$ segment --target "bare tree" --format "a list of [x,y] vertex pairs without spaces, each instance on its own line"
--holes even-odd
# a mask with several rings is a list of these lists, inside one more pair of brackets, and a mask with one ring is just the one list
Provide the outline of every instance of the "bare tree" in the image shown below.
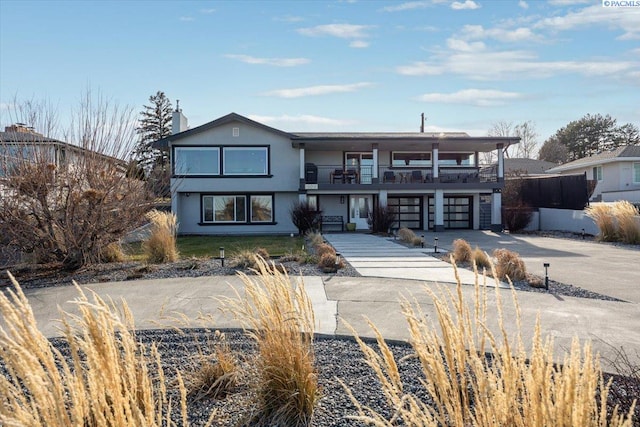
[[[61,262],[65,268],[76,268],[86,263],[99,261],[104,249],[141,223],[145,212],[149,210],[150,194],[143,181],[129,178],[126,173],[126,158],[136,140],[134,112],[129,108],[122,108],[87,90],[69,119],[67,129],[59,130],[47,102],[14,102],[11,119],[28,125],[14,126],[3,133],[0,143],[3,176],[0,180],[0,233],[13,245],[25,253],[32,254],[38,262]],[[37,133],[41,128],[47,135]]]
[[[495,136],[499,137],[508,136],[514,136],[514,129],[513,122],[499,121],[493,123],[491,127],[488,131],[488,136]],[[491,164],[497,161],[496,155],[494,151],[490,152],[482,153],[482,160],[484,164]],[[509,146],[504,152],[506,157],[510,157],[509,152]]]
[[516,151],[515,157],[520,158],[534,158],[538,142],[538,134],[535,128],[535,124],[531,121],[526,121],[515,126],[514,131],[515,135],[521,138],[520,143],[516,145],[515,149]]

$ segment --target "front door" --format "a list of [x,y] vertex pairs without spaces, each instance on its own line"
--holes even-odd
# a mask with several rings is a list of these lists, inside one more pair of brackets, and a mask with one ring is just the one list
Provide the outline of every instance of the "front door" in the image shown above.
[[372,208],[372,195],[350,195],[349,216],[349,222],[356,223],[356,230],[367,230],[369,226],[367,221]]

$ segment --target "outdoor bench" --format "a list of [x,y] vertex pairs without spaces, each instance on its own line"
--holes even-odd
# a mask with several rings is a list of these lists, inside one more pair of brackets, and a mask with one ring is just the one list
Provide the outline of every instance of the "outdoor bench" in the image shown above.
[[324,230],[324,226],[327,225],[339,225],[341,229],[341,231],[344,231],[344,221],[343,216],[321,216],[320,229],[322,231]]

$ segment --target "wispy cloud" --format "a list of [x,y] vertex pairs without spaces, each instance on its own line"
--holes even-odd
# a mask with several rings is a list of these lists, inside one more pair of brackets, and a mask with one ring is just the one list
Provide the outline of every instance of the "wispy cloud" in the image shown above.
[[193,17],[187,16],[181,16],[179,19],[180,21],[185,22],[191,22],[195,20]]
[[549,29],[555,31],[563,31],[599,25],[621,30],[625,33],[618,39],[628,40],[633,39],[640,39],[640,9],[612,8],[604,8],[599,5],[584,8],[577,11],[571,11],[563,16],[556,16],[543,19],[534,24],[534,28],[540,28]]
[[251,119],[263,123],[271,125],[276,125],[281,124],[285,126],[287,125],[294,124],[332,126],[343,126],[353,124],[354,122],[349,120],[337,119],[313,115],[288,115],[275,116],[253,115],[247,116]]
[[328,24],[324,25],[320,25],[313,27],[301,28],[296,31],[302,35],[314,37],[325,36],[330,36],[347,39],[359,39],[368,38],[368,34],[367,31],[374,27],[366,25],[340,24]]
[[520,99],[523,95],[516,92],[507,92],[498,90],[466,89],[451,93],[429,93],[419,96],[419,100],[432,103],[441,103],[464,104],[478,106],[498,106],[506,104],[509,101]]
[[477,9],[481,7],[479,4],[472,0],[466,0],[465,2],[461,2],[455,1],[451,4],[451,8],[455,10],[472,10]]
[[585,4],[592,3],[592,0],[549,0],[549,4],[559,6],[563,6],[581,4]]
[[284,22],[295,23],[304,21],[304,18],[299,16],[286,15],[284,16],[272,18],[275,20],[273,21]]
[[523,0],[521,0],[518,2],[518,6],[523,9],[525,9],[525,10],[529,8],[529,6],[527,2]]
[[390,6],[383,7],[381,10],[387,12],[394,12],[421,9],[429,7],[433,5],[433,1],[427,0],[429,1],[415,1],[407,2]]
[[248,55],[236,54],[226,54],[225,57],[232,59],[238,60],[248,64],[267,65],[281,67],[291,67],[303,65],[307,64],[311,62],[308,58],[263,58],[253,57]]
[[[397,73],[410,76],[418,76],[452,74],[459,75],[476,80],[532,79],[539,78],[546,78],[561,74],[575,74],[587,76],[604,76],[636,71],[640,66],[640,62],[603,60],[591,61],[543,61],[531,52],[519,50],[489,51],[462,51],[442,52],[435,55],[427,61],[421,61],[397,67]],[[483,64],[480,68],[477,64]]]
[[530,40],[533,41],[543,40],[541,36],[535,33],[529,27],[520,27],[515,29],[493,28],[485,28],[481,25],[465,25],[460,32],[460,37],[467,39],[482,39],[489,38],[503,42],[518,42]]
[[452,38],[447,39],[447,45],[450,49],[458,51],[469,52],[484,50],[486,46],[483,42],[477,41],[479,42],[472,42],[470,43],[466,41]]
[[265,96],[272,96],[282,98],[296,98],[308,96],[314,96],[331,94],[336,93],[342,93],[353,92],[363,88],[372,86],[373,84],[369,82],[359,82],[359,83],[339,85],[322,85],[298,88],[280,89],[267,92],[264,93]]
[[206,9],[202,9],[201,8],[200,13],[205,14],[212,14],[216,12],[216,9],[212,8],[208,8]]
[[349,46],[353,48],[366,48],[370,45],[369,42],[368,42],[361,40],[355,40],[351,42],[350,42]]

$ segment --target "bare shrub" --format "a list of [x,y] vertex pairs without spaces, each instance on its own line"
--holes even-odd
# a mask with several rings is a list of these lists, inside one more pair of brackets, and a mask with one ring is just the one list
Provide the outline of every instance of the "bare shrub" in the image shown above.
[[616,241],[618,238],[616,227],[615,218],[611,205],[604,203],[593,203],[585,209],[585,213],[588,217],[592,218],[599,229],[598,239],[602,241]]
[[292,205],[289,212],[292,222],[298,229],[300,235],[304,235],[310,231],[315,231],[319,229],[322,212],[318,210],[308,202],[299,202]]
[[[0,143],[0,169],[6,172],[0,184],[0,233],[8,237],[11,243],[25,253],[34,255],[38,262],[61,262],[67,268],[78,268],[86,263],[99,262],[105,248],[139,225],[149,207],[151,196],[143,181],[126,176],[126,160],[135,139],[135,116],[131,109],[121,109],[87,91],[67,130],[59,131],[55,116],[46,103],[22,102],[15,100],[13,110],[8,114],[17,122],[27,123],[44,134],[19,130],[5,133],[6,137]],[[36,145],[31,141],[46,141]]]
[[[425,289],[434,305],[437,317],[434,321],[424,314],[417,301],[402,300],[402,308],[410,334],[410,342],[421,365],[422,389],[414,391],[405,389],[395,359],[380,332],[373,323],[369,324],[377,340],[377,350],[360,339],[352,328],[367,361],[378,377],[383,392],[394,414],[389,419],[372,408],[364,406],[351,395],[359,414],[350,418],[368,425],[389,427],[398,425],[415,426],[552,426],[565,427],[632,426],[633,407],[628,414],[619,414],[616,408],[611,415],[607,414],[606,403],[609,390],[603,379],[599,361],[593,354],[589,342],[581,348],[578,339],[574,340],[562,364],[555,363],[552,337],[542,337],[539,321],[536,322],[534,335],[530,345],[524,345],[520,328],[520,314],[515,291],[511,291],[515,309],[517,330],[515,338],[506,330],[500,291],[496,285],[497,314],[487,306],[487,287],[480,288],[477,280],[473,302],[465,301],[459,280],[456,293],[443,288],[437,293],[425,285]],[[496,334],[489,327],[488,314],[497,316],[498,326]],[[486,350],[491,352],[491,358],[485,355]]]
[[229,312],[247,328],[246,332],[257,344],[259,356],[256,361],[259,374],[257,396],[259,408],[253,419],[247,420],[246,425],[261,425],[306,426],[310,424],[311,418],[320,393],[317,381],[317,372],[314,365],[313,336],[315,321],[312,304],[305,290],[302,280],[292,283],[288,275],[268,267],[266,261],[259,259],[259,275],[254,279],[243,273],[239,273],[244,285],[242,296],[236,291],[236,298],[222,298],[226,312]]
[[392,226],[396,220],[397,215],[393,209],[385,205],[378,203],[376,207],[368,214],[367,222],[372,232],[377,233],[388,233]]
[[[0,294],[0,311],[8,326],[0,326],[0,359],[7,374],[0,376],[0,393],[3,402],[0,406],[0,415],[3,425],[60,427],[75,426],[164,426],[171,415],[164,374],[157,349],[154,344],[149,351],[138,342],[133,332],[133,318],[125,303],[120,310],[93,293],[90,298],[78,287],[79,297],[75,300],[79,315],[71,315],[61,310],[63,326],[62,332],[69,346],[70,358],[64,357],[38,329],[34,315],[27,299],[15,279],[10,275],[15,288]],[[178,387],[180,394],[182,425],[187,425],[186,390],[178,373]]]
[[334,272],[339,269],[344,267],[344,262],[341,258],[338,262],[336,253],[330,254],[332,253],[326,253],[319,257],[318,266],[325,272]]
[[469,262],[471,260],[472,252],[471,247],[467,241],[463,239],[457,239],[453,241],[453,255],[456,262],[463,263]]
[[405,228],[403,227],[398,230],[398,238],[402,241],[406,243],[413,244],[414,241],[417,236],[415,234],[411,229]]
[[611,208],[612,214],[615,218],[617,229],[617,235],[623,243],[632,244],[640,244],[640,211],[631,203],[627,201],[617,201]]
[[518,253],[504,249],[495,249],[492,256],[495,258],[495,271],[499,279],[504,279],[508,277],[511,280],[515,281],[524,280],[526,277],[526,267],[523,261],[520,257]]
[[491,261],[487,253],[476,246],[472,252],[471,257],[472,262],[479,268],[491,269]]
[[153,210],[146,215],[150,221],[151,227],[151,235],[142,244],[143,253],[147,262],[156,264],[176,261],[179,257],[176,240],[177,226],[177,219],[174,213]]

